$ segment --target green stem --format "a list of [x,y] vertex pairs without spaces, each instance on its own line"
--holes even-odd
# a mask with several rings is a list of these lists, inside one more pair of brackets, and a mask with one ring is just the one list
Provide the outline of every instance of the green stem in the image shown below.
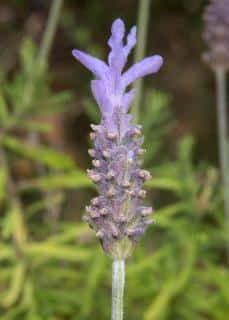
[[125,275],[125,261],[123,260],[115,260],[113,261],[112,270],[112,316],[111,320],[123,320],[123,299],[124,295]]
[[226,70],[222,67],[218,67],[215,71],[216,78],[217,92],[217,96],[218,128],[219,150],[220,158],[220,162],[224,193],[225,222],[227,238],[226,246],[228,262],[229,262],[229,165],[228,142],[228,135],[227,112],[227,105],[226,82]]
[[[50,8],[49,15],[46,28],[43,36],[37,58],[38,72],[42,75],[45,69],[48,59],[49,54],[52,44],[57,27],[64,1],[62,0],[53,0]],[[48,213],[47,211],[47,216],[52,222],[53,227],[57,226],[56,225],[56,220],[59,215],[59,211],[57,206],[49,205],[47,207]],[[35,132],[30,132],[29,137],[30,142],[35,145],[39,144],[39,135]],[[42,175],[45,173],[45,169],[41,165],[37,164],[37,174]],[[48,198],[49,192],[44,193],[44,197]]]
[[47,26],[42,40],[38,56],[38,64],[42,66],[47,61],[50,50],[55,33],[58,22],[63,4],[63,0],[53,0],[50,10],[48,20]]
[[[144,58],[146,49],[147,32],[149,20],[149,14],[150,4],[151,0],[139,0],[138,21],[137,25],[138,27],[138,40],[135,52],[134,59],[135,62],[142,60]],[[135,122],[138,122],[139,116],[139,110],[142,97],[143,85],[143,79],[139,79],[136,83],[135,85],[136,93],[135,101],[132,110],[133,117]]]

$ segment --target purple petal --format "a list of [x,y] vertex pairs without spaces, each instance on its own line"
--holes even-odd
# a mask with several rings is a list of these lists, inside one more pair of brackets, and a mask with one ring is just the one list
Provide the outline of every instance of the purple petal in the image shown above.
[[103,81],[99,80],[92,80],[91,82],[91,86],[93,95],[97,102],[100,108],[102,115],[104,115],[111,112],[112,108],[111,101],[107,97],[106,87],[105,89]]
[[123,95],[122,100],[122,110],[125,114],[127,112],[131,103],[132,102],[135,95],[136,91],[137,90],[133,89]]
[[125,33],[125,25],[123,21],[119,18],[113,22],[111,30],[112,34],[110,38],[109,39],[108,43],[111,48],[118,46],[116,45],[122,46],[123,42],[123,40]]
[[132,27],[127,37],[127,44],[124,49],[125,51],[125,53],[126,57],[127,57],[136,44],[136,35],[137,29],[135,25],[134,27]]
[[161,67],[163,63],[163,59],[160,55],[155,55],[150,57],[145,58],[141,61],[135,64],[126,71],[122,76],[122,82],[125,87],[129,85],[137,79],[145,76],[149,74],[158,72]]
[[116,19],[112,25],[112,34],[108,42],[109,45],[111,49],[111,51],[108,57],[108,61],[109,65],[113,71],[117,74],[118,73],[120,74],[126,62],[126,57],[124,51],[123,44],[123,40],[125,32],[125,26],[122,20],[120,19]]
[[108,69],[108,67],[103,61],[88,54],[76,49],[75,48],[72,52],[73,56],[82,64],[94,74],[97,76],[95,77],[101,78]]

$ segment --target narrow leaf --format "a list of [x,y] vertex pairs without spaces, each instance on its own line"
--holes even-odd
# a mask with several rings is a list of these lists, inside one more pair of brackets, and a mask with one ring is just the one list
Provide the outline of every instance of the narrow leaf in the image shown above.
[[3,142],[4,146],[13,151],[23,156],[41,163],[55,169],[71,169],[75,166],[73,162],[68,156],[61,153],[56,152],[48,147],[40,146],[35,146],[27,144],[13,137],[8,136],[4,138],[2,142]]
[[9,119],[8,111],[6,102],[4,98],[3,94],[0,89],[0,127],[6,127]]
[[62,188],[74,188],[93,187],[93,185],[91,181],[86,175],[86,174],[79,170],[75,170],[73,171],[68,173],[56,175],[52,175],[43,177],[21,184],[20,189],[27,189],[25,190],[32,189],[41,189],[45,191],[50,191]]

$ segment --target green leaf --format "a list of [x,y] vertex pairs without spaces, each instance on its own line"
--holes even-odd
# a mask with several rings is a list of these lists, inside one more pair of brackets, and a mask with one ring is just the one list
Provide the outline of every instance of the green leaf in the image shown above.
[[6,245],[0,242],[0,261],[3,260],[11,260],[15,258],[15,254],[14,249],[12,246],[8,245]]
[[7,186],[6,187],[7,181],[7,174],[6,170],[4,166],[0,167],[0,202],[5,198],[6,194],[6,190]]
[[64,194],[61,192],[57,192],[59,193],[51,194],[47,194],[42,200],[36,201],[35,201],[29,206],[25,209],[26,211],[26,215],[29,217],[33,216],[33,215],[42,210],[47,210],[50,206],[50,202],[52,205],[53,206],[60,206],[62,203],[64,199]]
[[144,155],[144,163],[148,166],[152,163],[152,159],[154,159],[158,154],[163,142],[163,137],[167,134],[169,129],[171,126],[171,116],[169,108],[170,98],[166,93],[156,90],[149,89],[146,93],[144,100],[144,106],[143,111],[141,115],[142,120],[140,121],[144,124],[143,128],[143,132],[145,139],[144,147],[148,150]]
[[0,298],[0,303],[1,303],[3,307],[7,308],[14,304],[22,290],[23,284],[24,284],[25,272],[25,266],[24,262],[21,262],[16,265],[14,270],[12,274],[12,278],[11,280],[10,287],[7,293],[5,293],[4,298],[3,296],[1,300]]
[[148,188],[155,188],[164,190],[179,191],[181,186],[180,187],[180,182],[175,180],[176,179],[171,179],[167,177],[155,177],[147,182],[146,182],[145,186]]
[[8,123],[9,117],[7,105],[5,99],[1,90],[0,91],[0,127],[4,128],[5,126],[6,128]]
[[20,207],[16,204],[14,200],[11,200],[11,205],[9,210],[7,213],[3,222],[3,229],[2,233],[3,237],[7,239],[11,237],[13,237],[17,245],[21,247],[25,244],[26,240],[26,230],[22,213]]
[[63,244],[74,240],[74,241],[79,238],[81,238],[86,235],[89,237],[93,234],[92,230],[89,228],[87,224],[83,223],[72,223],[69,225],[68,223],[65,227],[65,224],[60,231],[59,234],[55,235],[53,235],[46,240],[50,243],[56,244],[58,243]]
[[92,253],[92,252],[87,249],[83,248],[80,248],[74,245],[66,245],[54,244],[50,242],[46,241],[47,242],[35,243],[30,243],[25,246],[24,250],[26,255],[34,260],[42,260],[53,259],[69,261],[74,262],[78,262],[87,261],[90,257]]
[[56,113],[65,112],[71,110],[71,107],[68,105],[71,100],[73,96],[72,92],[68,91],[65,91],[54,95],[45,97],[41,96],[40,99],[36,99],[36,108],[33,108],[32,112],[34,116],[35,115],[43,115],[41,116],[47,115],[51,115]]
[[10,136],[6,136],[2,141],[5,147],[6,147],[12,151],[23,156],[41,163],[50,167],[54,169],[72,169],[74,168],[74,164],[73,162],[68,156],[54,151],[48,147],[40,146],[35,146],[26,144],[15,138]]
[[186,209],[186,203],[181,203],[183,202],[179,203],[172,204],[166,207],[156,210],[155,214],[156,218],[156,223],[160,225],[161,226],[171,226],[172,219],[174,215],[183,211]]
[[104,274],[104,268],[106,264],[106,257],[103,252],[99,251],[92,259],[92,263],[89,268],[88,272],[87,285],[83,298],[84,303],[82,309],[83,318],[87,318],[91,312],[93,308],[93,302],[96,298],[97,293],[97,289],[100,284],[102,281]]
[[46,176],[36,179],[33,180],[23,184],[19,187],[22,189],[40,189],[50,191],[61,188],[75,188],[90,187],[94,187],[93,183],[91,181],[84,172],[83,172],[79,170],[75,170],[73,171],[68,173],[55,175]]
[[196,251],[195,246],[191,243],[187,242],[184,250],[185,254],[183,258],[183,262],[181,271],[170,279],[164,282],[164,284],[159,293],[146,311],[143,320],[154,320],[163,319],[163,317],[167,315],[169,306],[173,297],[178,295],[184,288],[192,274],[193,270],[193,267],[196,255]]
[[194,138],[191,136],[184,136],[180,141],[178,147],[178,155],[179,159],[185,163],[190,163],[192,159],[193,151],[193,149],[195,142]]
[[23,69],[26,74],[30,75],[34,73],[36,53],[36,48],[34,42],[29,38],[25,38],[22,44],[21,50],[20,55],[21,53],[21,60]]

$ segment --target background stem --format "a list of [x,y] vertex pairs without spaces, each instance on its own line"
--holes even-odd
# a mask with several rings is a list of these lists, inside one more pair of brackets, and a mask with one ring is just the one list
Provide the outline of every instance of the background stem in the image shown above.
[[222,67],[218,67],[215,71],[216,78],[217,92],[217,101],[218,123],[218,132],[219,146],[220,162],[224,194],[225,221],[226,228],[227,240],[226,246],[228,262],[229,262],[229,163],[228,140],[228,135],[227,113],[227,109],[226,78],[226,70]]
[[123,320],[123,299],[124,295],[125,275],[125,261],[123,260],[115,260],[114,262],[113,260],[112,271],[112,320]]
[[49,14],[47,25],[41,44],[38,56],[38,64],[43,65],[46,61],[47,60],[55,33],[59,18],[63,4],[63,0],[53,0],[52,3]]
[[[138,33],[137,35],[138,39],[135,52],[134,58],[134,62],[140,61],[144,58],[146,49],[147,32],[149,19],[149,14],[150,4],[151,0],[139,0],[138,20],[137,25],[138,29]],[[143,80],[142,78],[135,82],[136,95],[134,103],[132,108],[132,112],[135,123],[137,123],[139,118],[139,110],[142,96],[143,86]]]
[[[52,46],[59,20],[64,1],[62,0],[53,0],[50,8],[47,22],[46,26],[41,43],[37,58],[38,71],[41,75],[48,62],[49,53]],[[52,222],[53,229],[55,229],[56,222],[59,216],[59,209],[57,205],[49,204],[51,205],[47,205],[47,213],[46,218],[47,216],[49,222]],[[30,141],[31,145],[35,146],[39,144],[40,137],[37,132],[33,132],[29,132],[28,140]],[[46,174],[45,168],[37,163],[37,167],[36,165],[38,175],[42,176]],[[49,192],[43,194],[47,199],[49,196]],[[31,83],[34,84],[34,82]],[[31,98],[32,100],[32,95]]]

